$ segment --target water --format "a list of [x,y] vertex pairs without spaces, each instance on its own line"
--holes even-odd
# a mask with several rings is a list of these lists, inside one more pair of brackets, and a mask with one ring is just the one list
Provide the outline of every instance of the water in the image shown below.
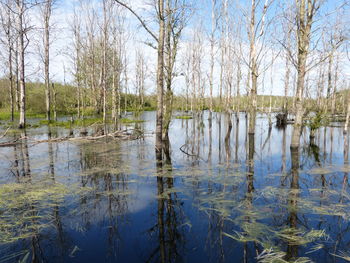
[[[244,114],[239,115],[213,114],[212,125],[208,120],[208,113],[190,120],[173,119],[170,130],[170,155],[165,163],[157,163],[154,145],[155,112],[146,112],[141,116],[146,122],[139,124],[146,134],[142,140],[120,141],[105,139],[94,141],[81,140],[52,143],[33,143],[48,138],[48,127],[29,129],[26,134],[8,133],[0,142],[8,141],[26,135],[21,144],[0,148],[0,262],[347,262],[350,256],[349,245],[350,240],[349,225],[350,201],[348,175],[350,171],[349,161],[341,128],[321,128],[318,132],[313,145],[309,146],[308,133],[304,132],[300,151],[291,153],[289,148],[292,126],[279,130],[273,126],[270,130],[266,115],[258,115],[255,139],[246,134],[247,122]],[[69,131],[59,128],[51,128],[51,138],[67,136]]]

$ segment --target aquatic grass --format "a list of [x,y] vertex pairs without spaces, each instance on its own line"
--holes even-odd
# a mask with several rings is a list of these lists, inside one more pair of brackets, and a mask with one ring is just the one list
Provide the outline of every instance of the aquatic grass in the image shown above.
[[259,263],[312,263],[313,261],[306,257],[302,257],[292,260],[288,260],[288,261],[283,258],[285,258],[287,254],[284,252],[280,251],[276,251],[271,248],[267,248],[269,249],[265,249],[258,255],[257,259]]
[[27,249],[17,252],[8,254],[0,258],[0,263],[7,262],[11,261],[14,262],[13,260],[21,256],[23,256],[24,257],[17,262],[21,263],[25,263],[28,262],[28,258],[30,253]]
[[339,254],[334,254],[332,253],[330,254],[336,257],[340,258],[346,261],[350,262],[350,253],[344,252],[345,251],[340,251]]
[[64,185],[57,183],[47,181],[37,182],[33,184],[28,181],[23,183],[14,183],[2,185],[0,187],[0,243],[11,243],[21,239],[26,239],[35,235],[44,229],[51,226],[52,216],[48,214],[48,210],[53,206],[50,205],[54,202],[57,206],[63,202],[68,190]]
[[306,252],[306,254],[310,254],[315,252],[324,248],[324,245],[322,244],[314,244],[316,245],[312,246],[310,250]]
[[325,230],[315,230],[313,229],[309,231],[309,232],[294,228],[285,228],[278,231],[274,231],[276,237],[280,238],[285,241],[292,245],[306,245],[306,244],[314,242],[314,241],[324,239],[325,241],[328,237],[328,236],[325,232]]
[[316,167],[314,168],[313,168],[310,170],[305,173],[307,173],[311,175],[316,175],[323,174],[321,175],[330,174],[334,172],[329,169],[325,167]]
[[225,233],[225,235],[239,242],[256,242],[260,244],[265,247],[270,246],[270,248],[273,244],[272,238],[272,231],[270,227],[266,225],[255,220],[247,221],[250,219],[246,219],[246,220],[241,222],[240,226],[242,230],[241,232],[236,231],[232,234]]

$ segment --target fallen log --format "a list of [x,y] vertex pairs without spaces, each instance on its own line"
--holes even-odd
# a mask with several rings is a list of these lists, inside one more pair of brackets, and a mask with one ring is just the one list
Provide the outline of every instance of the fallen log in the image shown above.
[[[137,136],[129,132],[129,130],[124,130],[122,131],[118,131],[104,135],[95,136],[91,136],[73,137],[69,136],[57,138],[53,138],[42,140],[37,140],[31,139],[26,143],[29,145],[36,145],[42,143],[47,143],[49,142],[54,143],[66,141],[73,141],[86,140],[90,141],[102,139],[107,137],[116,139],[121,140],[136,140],[142,138],[142,132],[138,131],[138,132]],[[13,141],[12,141],[0,143],[0,147],[12,147],[16,145],[21,144],[23,139],[28,139],[28,137],[22,137],[18,139]]]

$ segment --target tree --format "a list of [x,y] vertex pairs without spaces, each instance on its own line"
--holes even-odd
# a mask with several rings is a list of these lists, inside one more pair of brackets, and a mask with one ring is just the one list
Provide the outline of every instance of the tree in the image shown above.
[[302,129],[304,109],[303,108],[303,97],[305,86],[305,76],[307,71],[306,67],[307,59],[309,53],[309,49],[311,38],[313,21],[314,17],[320,6],[320,1],[316,0],[297,0],[297,12],[296,16],[297,32],[297,79],[295,109],[295,122],[293,126],[292,138],[291,143],[291,148],[299,148]]
[[2,41],[5,45],[8,51],[8,65],[9,71],[8,69],[9,89],[9,93],[11,109],[11,121],[14,121],[14,109],[15,105],[14,96],[14,85],[13,62],[13,58],[15,38],[15,33],[13,28],[12,25],[14,22],[13,16],[11,12],[11,8],[12,6],[11,1],[7,0],[3,6],[2,5],[1,16],[1,21],[3,30],[5,34],[5,40]]
[[176,77],[175,68],[174,70],[178,51],[178,46],[182,31],[187,23],[190,13],[186,10],[190,7],[186,5],[186,0],[166,0],[166,7],[165,11],[166,19],[165,46],[165,80],[166,87],[165,94],[164,112],[163,135],[162,135],[165,140],[168,136],[168,132],[170,125],[172,115],[173,99],[173,92],[172,88],[174,75]]
[[44,68],[45,85],[46,103],[46,117],[49,122],[51,119],[51,95],[50,86],[51,88],[50,81],[50,72],[49,68],[50,64],[50,21],[52,13],[52,8],[55,1],[53,0],[45,0],[41,8],[41,12],[44,26],[43,36],[44,58],[43,56]]
[[19,48],[19,73],[20,95],[20,113],[19,128],[24,129],[26,125],[26,96],[25,75],[25,51],[26,47],[24,39],[26,35],[28,28],[24,24],[25,13],[28,9],[24,1],[25,0],[16,0],[17,14],[17,29]]
[[130,6],[119,0],[115,0],[118,4],[122,6],[131,12],[136,18],[152,38],[156,41],[157,45],[157,102],[156,125],[156,149],[161,150],[162,146],[162,142],[163,120],[163,111],[164,103],[163,105],[164,95],[164,54],[165,32],[165,11],[164,0],[156,0],[155,5],[157,12],[157,18],[158,30],[159,32],[157,36],[153,33],[146,23]]
[[137,49],[139,50],[136,50],[136,66],[135,70],[136,72],[135,79],[136,83],[135,84],[136,90],[139,100],[138,102],[139,106],[138,110],[142,110],[144,106],[145,86],[146,75],[147,67],[146,63],[145,58],[141,50]]
[[213,93],[214,77],[215,57],[215,50],[216,40],[215,35],[217,28],[217,16],[216,12],[217,0],[211,0],[211,25],[210,40],[209,38],[210,44],[210,70],[209,77],[210,97],[210,118],[211,120],[213,109]]

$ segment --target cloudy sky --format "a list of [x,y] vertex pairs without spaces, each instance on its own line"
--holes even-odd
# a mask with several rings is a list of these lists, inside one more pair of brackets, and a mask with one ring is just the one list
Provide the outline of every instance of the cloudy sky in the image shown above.
[[[79,0],[57,0],[52,19],[51,56],[51,66],[50,64],[51,77],[53,81],[73,83],[72,70],[72,63],[73,45],[71,27],[75,8],[79,5]],[[181,73],[181,60],[184,56],[186,48],[191,47],[194,33],[201,34],[203,39],[203,72],[208,71],[209,65],[209,56],[210,50],[207,35],[211,25],[210,16],[211,0],[193,0],[195,13],[184,31],[179,53],[178,58],[177,70]],[[156,52],[142,42],[146,39],[151,39],[147,34],[137,23],[130,13],[125,11],[127,29],[130,33],[130,37],[127,43],[127,52],[130,83],[130,90],[133,90],[133,83],[135,55],[136,50],[142,50],[148,65],[148,77],[147,81],[148,89],[148,93],[154,91]],[[34,26],[34,30],[30,33],[30,43],[27,52],[27,72],[30,79],[42,81],[42,68],[39,54],[42,40],[40,33],[40,16],[38,8],[30,10],[30,24]],[[285,61],[282,57],[275,60],[272,66],[259,76],[259,93],[281,95],[283,94],[283,81],[285,70]],[[242,32],[246,32],[244,22],[245,15],[241,15],[236,19],[237,11],[241,14],[245,12],[249,13],[249,1],[241,0],[229,0],[229,11],[233,21],[238,26],[242,27]],[[144,17],[150,20],[151,14],[154,10],[150,4],[151,0],[128,0],[135,9]],[[345,54],[340,54],[340,63],[341,66],[340,79],[348,81],[350,76],[349,63]],[[323,6],[322,14],[330,13],[344,1],[338,0],[330,0]],[[269,46],[269,52],[266,53],[263,63],[270,64],[271,58],[281,50],[281,46]],[[175,81],[175,92],[180,93],[185,85],[183,77],[178,77]],[[270,12],[269,17],[274,14],[285,5],[280,1],[275,0]],[[216,61],[214,86],[218,86],[219,80],[219,61]],[[80,0],[85,4],[100,5],[102,1],[96,0]],[[244,55],[248,55],[249,47],[247,42],[243,40],[242,46]],[[317,71],[311,74],[311,79],[316,81],[317,77]],[[327,17],[329,21],[337,18],[335,15],[331,15]],[[278,31],[270,38],[280,38]],[[82,21],[86,19],[83,13],[80,13]],[[245,82],[247,78],[244,73],[242,82]],[[349,14],[349,8],[347,6],[345,14]],[[244,84],[242,84],[241,92],[244,93]],[[324,20],[318,20],[316,23],[324,23]],[[341,20],[349,20],[349,15]],[[242,39],[246,38],[245,33],[242,33]],[[6,72],[6,67],[4,67],[2,72]],[[239,18],[242,21],[234,21]]]

